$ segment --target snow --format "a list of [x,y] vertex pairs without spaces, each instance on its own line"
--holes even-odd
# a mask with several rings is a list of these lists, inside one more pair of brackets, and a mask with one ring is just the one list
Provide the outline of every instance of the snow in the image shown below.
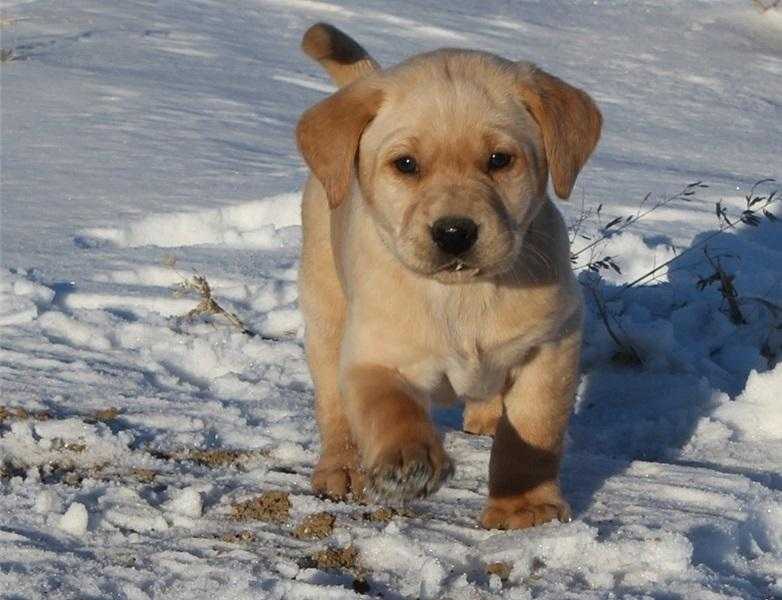
[[169,527],[160,510],[152,506],[147,502],[135,491],[126,487],[119,487],[104,494],[98,500],[98,504],[101,510],[102,526],[114,527],[133,532],[142,533],[167,530]]
[[684,574],[691,568],[692,545],[684,535],[671,533],[648,540],[649,531],[640,525],[615,532],[609,539],[598,542],[598,529],[576,522],[571,528],[545,526],[523,535],[523,539],[519,540],[519,534],[494,536],[481,544],[482,555],[490,562],[511,562],[514,566],[509,578],[511,582],[520,582],[531,576],[544,565],[551,568],[573,571],[572,576],[581,576],[594,588],[612,588],[621,582],[630,585],[661,584],[670,578]]
[[180,490],[175,491],[170,501],[164,505],[164,508],[173,512],[184,516],[196,518],[201,516],[203,508],[203,500],[201,495],[197,490],[192,487],[188,487]]
[[782,365],[778,365],[774,370],[763,373],[752,371],[747,379],[745,390],[734,401],[723,395],[721,405],[714,411],[712,417],[727,426],[738,440],[778,440],[782,427],[782,414],[778,409],[782,396]]
[[82,536],[86,533],[88,524],[88,514],[84,505],[75,501],[62,516],[58,524],[59,528],[68,533],[75,536]]
[[39,513],[49,513],[56,509],[57,501],[57,496],[52,490],[44,489],[39,492],[35,500],[34,510]]
[[[1,43],[17,56],[0,67],[2,208],[0,251],[0,588],[9,598],[119,598],[490,598],[782,598],[782,322],[782,224],[741,225],[708,241],[708,250],[733,277],[745,323],[732,321],[716,285],[695,285],[713,273],[699,245],[716,231],[715,201],[739,215],[755,181],[780,174],[782,42],[780,10],[760,14],[748,0],[669,1],[414,3],[243,0],[236,2],[1,1]],[[354,36],[385,66],[437,46],[469,46],[535,62],[592,93],[605,115],[604,138],[577,183],[571,202],[557,203],[569,224],[591,211],[580,232],[590,236],[615,217],[625,217],[668,197],[697,180],[710,185],[693,196],[671,201],[579,257],[579,277],[588,298],[582,378],[562,478],[576,518],[520,532],[483,531],[476,522],[485,494],[490,439],[461,433],[459,409],[438,409],[435,414],[458,470],[443,490],[383,522],[364,517],[378,507],[326,501],[313,495],[307,482],[319,449],[297,300],[300,189],[307,175],[291,135],[301,112],[335,88],[297,48],[304,29],[317,20],[330,20]],[[231,506],[270,490],[288,491],[292,506],[284,522],[236,521]],[[219,315],[183,319],[201,298],[173,291],[195,273],[207,277],[215,299],[257,335],[246,335]],[[323,540],[299,540],[292,533],[303,517],[325,510],[336,516],[334,531]],[[322,569],[310,559],[320,549],[350,547],[357,549],[357,570]],[[597,301],[641,363],[620,360]],[[626,289],[625,284],[679,254],[682,258],[645,285]],[[605,255],[615,257],[622,270],[589,274],[582,264]],[[509,566],[507,580],[485,570],[495,561]],[[780,185],[769,181],[755,190],[766,195]],[[576,235],[574,251],[590,243]]]
[[85,245],[98,244],[101,240],[112,242],[121,247],[155,246],[160,247],[179,247],[197,244],[219,244],[223,246],[271,249],[298,242],[297,231],[288,228],[300,224],[300,195],[288,193],[258,201],[248,202],[219,209],[206,210],[194,213],[182,212],[151,216],[117,229],[86,229],[82,241]]
[[39,310],[49,306],[55,295],[54,291],[46,287],[24,279],[24,274],[19,276],[5,269],[0,268],[0,326],[21,324],[31,321],[37,317]]

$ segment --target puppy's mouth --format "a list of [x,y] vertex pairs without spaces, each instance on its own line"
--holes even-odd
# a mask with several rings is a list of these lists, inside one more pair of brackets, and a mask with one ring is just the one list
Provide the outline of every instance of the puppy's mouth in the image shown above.
[[435,279],[451,282],[466,281],[478,277],[481,273],[481,268],[470,264],[463,260],[459,259],[454,259],[435,269],[432,275]]
[[459,259],[455,259],[439,268],[437,272],[460,273],[466,276],[477,276],[480,272],[480,268],[472,266],[465,262]]

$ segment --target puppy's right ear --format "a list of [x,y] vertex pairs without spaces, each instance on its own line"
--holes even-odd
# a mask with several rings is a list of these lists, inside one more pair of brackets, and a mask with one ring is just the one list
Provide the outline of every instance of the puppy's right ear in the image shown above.
[[330,207],[335,209],[344,200],[350,189],[360,137],[366,127],[376,114],[382,101],[382,93],[376,79],[370,76],[356,81],[312,107],[303,114],[297,126],[296,135],[299,149],[307,164],[325,189]]

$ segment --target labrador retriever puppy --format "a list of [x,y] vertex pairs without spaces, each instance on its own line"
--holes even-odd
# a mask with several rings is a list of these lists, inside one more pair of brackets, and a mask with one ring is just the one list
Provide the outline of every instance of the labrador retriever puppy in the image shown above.
[[582,324],[582,298],[570,266],[568,237],[562,218],[546,193],[549,175],[557,197],[568,198],[578,174],[599,140],[602,118],[590,96],[527,62],[513,62],[482,51],[444,49],[416,56],[385,71],[353,40],[329,24],[316,24],[303,36],[303,50],[324,66],[341,89],[305,112],[297,126],[297,144],[312,174],[303,193],[303,244],[300,277],[300,303],[306,323],[306,352],[316,392],[316,414],[322,438],[322,454],[311,479],[315,491],[337,498],[366,493],[373,499],[398,502],[434,493],[454,469],[428,413],[431,403],[465,402],[465,430],[494,436],[490,460],[489,496],[480,521],[485,528],[525,528],[554,519],[569,520],[569,509],[558,485],[559,464],[578,379]]

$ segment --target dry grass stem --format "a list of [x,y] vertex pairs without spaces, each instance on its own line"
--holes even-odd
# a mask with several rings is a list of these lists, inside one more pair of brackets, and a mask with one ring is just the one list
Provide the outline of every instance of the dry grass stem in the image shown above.
[[186,277],[176,270],[176,257],[168,256],[163,259],[163,264],[171,268],[178,274],[182,281],[175,286],[175,295],[181,296],[191,292],[197,293],[201,298],[200,302],[183,317],[185,320],[192,321],[198,317],[205,315],[218,315],[223,317],[239,329],[243,334],[254,336],[254,332],[247,328],[237,315],[223,308],[214,297],[209,283],[206,277],[197,273],[190,277]]

